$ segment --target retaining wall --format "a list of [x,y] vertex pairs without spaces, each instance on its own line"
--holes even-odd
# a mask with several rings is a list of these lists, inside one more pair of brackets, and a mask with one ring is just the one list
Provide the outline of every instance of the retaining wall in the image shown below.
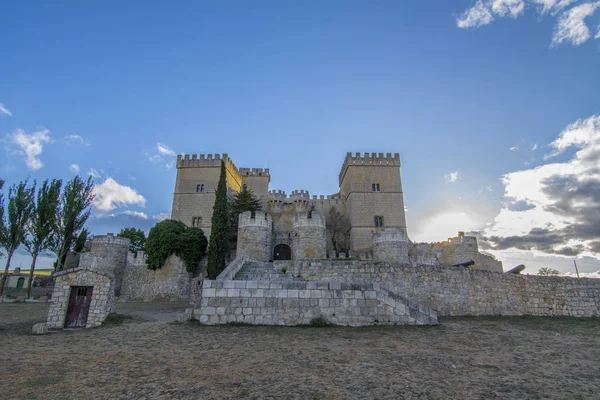
[[428,325],[437,324],[437,312],[395,294],[377,284],[368,283],[356,284],[333,282],[309,282],[287,281],[278,282],[260,281],[211,281],[207,280],[203,282],[200,307],[193,310],[192,316],[202,323],[214,325],[235,322],[241,322],[251,324],[280,325],[296,325],[309,324],[312,318],[322,316],[336,325],[352,326],[408,324],[413,325]]

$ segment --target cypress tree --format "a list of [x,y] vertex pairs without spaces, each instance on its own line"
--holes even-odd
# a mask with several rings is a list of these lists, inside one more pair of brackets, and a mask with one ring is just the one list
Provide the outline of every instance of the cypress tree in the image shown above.
[[220,178],[217,187],[211,223],[211,229],[208,252],[207,275],[208,279],[215,279],[225,268],[225,263],[228,241],[228,209],[227,198],[226,175],[225,163],[222,159],[221,164]]

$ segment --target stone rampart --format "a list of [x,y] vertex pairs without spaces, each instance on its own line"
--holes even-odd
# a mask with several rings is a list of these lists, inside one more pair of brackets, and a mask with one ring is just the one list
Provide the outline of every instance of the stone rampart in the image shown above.
[[205,324],[223,324],[233,322],[241,322],[251,324],[280,325],[298,325],[309,324],[312,318],[321,316],[337,325],[352,326],[408,324],[413,325],[426,325],[437,324],[437,312],[395,294],[377,284],[368,283],[356,284],[333,282],[306,282],[286,281],[280,282],[258,281],[206,281],[202,285],[200,306],[193,311],[192,317]]
[[190,295],[191,273],[187,272],[183,261],[174,255],[168,258],[165,264],[162,268],[154,270],[149,269],[145,263],[146,255],[142,252],[138,252],[138,256],[133,263],[128,263],[124,271],[123,278],[121,284],[121,296],[128,301],[140,300],[147,301],[158,299],[173,298],[188,299]]
[[79,265],[84,265],[87,269],[101,271],[109,271],[113,273],[115,278],[115,295],[119,296],[121,287],[121,283],[124,271],[127,261],[130,243],[129,239],[110,234],[99,236],[94,236],[90,241],[90,248],[89,252],[80,254]]
[[408,239],[402,230],[398,228],[384,228],[373,233],[373,255],[375,260],[380,261],[385,261],[407,263],[409,262],[409,243]]
[[381,284],[396,293],[438,311],[440,316],[497,315],[579,316],[600,316],[600,279],[594,279],[506,274],[463,267],[413,266],[409,264],[363,261],[275,261],[271,267],[275,273],[285,267],[289,275],[310,280],[340,282],[373,282]]

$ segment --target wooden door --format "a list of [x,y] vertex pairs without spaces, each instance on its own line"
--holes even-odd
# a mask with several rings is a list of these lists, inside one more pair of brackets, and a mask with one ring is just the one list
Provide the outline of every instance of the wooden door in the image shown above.
[[65,322],[65,328],[81,328],[86,326],[89,310],[93,289],[91,286],[72,286]]
[[274,248],[274,252],[273,259],[276,260],[291,260],[291,249],[288,245],[284,244],[279,244]]

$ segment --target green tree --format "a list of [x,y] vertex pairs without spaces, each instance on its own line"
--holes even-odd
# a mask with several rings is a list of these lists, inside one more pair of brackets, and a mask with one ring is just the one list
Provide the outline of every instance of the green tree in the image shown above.
[[206,254],[207,240],[202,230],[198,228],[188,228],[182,222],[173,220],[163,220],[155,225],[150,231],[146,242],[147,262],[148,268],[155,270],[161,268],[170,256],[174,254],[181,258],[184,262],[188,272],[194,272],[201,259]]
[[211,223],[211,231],[208,252],[207,275],[208,279],[214,279],[225,269],[226,257],[229,239],[228,220],[228,204],[227,199],[226,176],[225,163],[221,160],[221,167],[220,178],[217,187]]
[[56,270],[62,270],[67,253],[72,246],[73,242],[89,217],[91,212],[90,207],[94,197],[93,190],[94,186],[91,176],[85,181],[76,175],[65,187],[60,199],[54,231],[51,250],[57,255]]
[[29,236],[25,242],[25,246],[32,257],[32,261],[29,273],[29,277],[26,294],[26,298],[30,298],[31,286],[33,281],[37,258],[41,252],[50,249],[52,241],[52,235],[56,217],[62,181],[54,179],[50,182],[46,179],[38,190],[34,207],[31,217],[27,225],[27,229]]
[[137,229],[133,227],[129,227],[121,230],[118,236],[130,239],[131,244],[130,245],[130,251],[137,254],[138,251],[144,251],[146,244],[146,238],[145,233],[141,229]]
[[331,242],[337,257],[339,252],[340,251],[347,251],[349,248],[349,238],[350,224],[347,218],[337,210],[334,205],[330,210],[326,222],[326,229],[331,238]]
[[83,251],[87,240],[89,235],[89,231],[85,228],[80,231],[80,232],[78,236],[77,236],[73,245],[73,252],[75,253],[79,253]]
[[186,227],[185,231],[181,237],[179,249],[176,254],[184,261],[187,271],[194,273],[201,259],[206,253],[207,244],[208,242],[203,232],[200,228],[193,228]]
[[25,242],[27,234],[27,226],[31,217],[35,204],[35,183],[29,187],[27,180],[21,182],[17,185],[14,185],[10,188],[8,205],[7,220],[3,224],[2,242],[1,245],[6,250],[7,256],[7,260],[4,273],[0,282],[0,296],[2,296],[11,260],[15,250]]
[[543,267],[539,269],[537,275],[546,276],[552,276],[559,275],[560,273],[560,271],[547,267]]
[[256,198],[252,190],[248,189],[246,185],[244,185],[241,191],[233,195],[228,205],[229,211],[229,231],[230,241],[234,244],[237,240],[238,220],[239,214],[248,211],[256,212],[262,210],[262,204],[260,200]]

